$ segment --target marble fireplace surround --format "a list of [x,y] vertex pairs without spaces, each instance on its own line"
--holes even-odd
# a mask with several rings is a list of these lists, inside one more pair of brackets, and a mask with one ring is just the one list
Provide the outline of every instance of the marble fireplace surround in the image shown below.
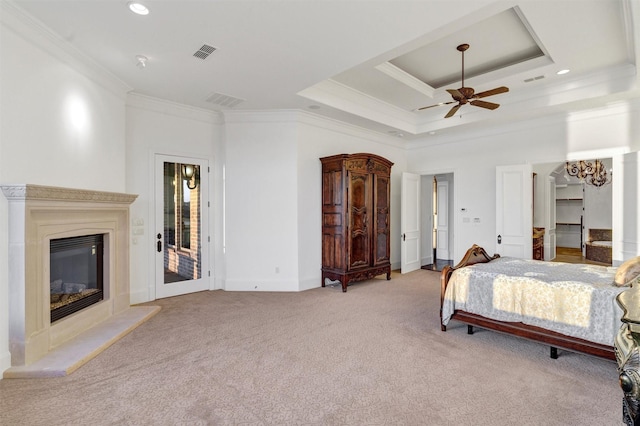
[[[129,272],[129,205],[136,199],[136,195],[25,184],[0,186],[8,202],[9,245],[8,250],[9,276],[9,345],[12,367],[4,372],[4,378],[56,376],[69,374],[157,312],[159,306],[130,307]],[[104,234],[104,300],[50,324],[49,242],[53,239],[89,235]]]

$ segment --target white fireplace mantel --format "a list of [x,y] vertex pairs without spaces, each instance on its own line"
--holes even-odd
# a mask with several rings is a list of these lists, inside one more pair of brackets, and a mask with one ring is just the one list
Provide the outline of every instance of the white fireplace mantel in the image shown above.
[[[130,316],[129,263],[129,206],[138,196],[129,194],[24,184],[0,186],[8,201],[9,247],[9,344],[12,366],[3,376],[10,377],[7,372],[23,369],[38,362],[52,352],[98,326],[104,328],[104,324],[116,317],[122,318]],[[104,234],[104,300],[50,324],[49,242],[53,239],[89,235]],[[145,319],[151,316],[144,313]]]

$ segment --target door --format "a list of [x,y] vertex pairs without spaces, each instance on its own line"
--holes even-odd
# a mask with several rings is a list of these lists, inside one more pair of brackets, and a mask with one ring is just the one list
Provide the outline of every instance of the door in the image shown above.
[[401,273],[405,273],[420,269],[421,265],[420,244],[420,175],[403,172],[402,176],[401,207]]
[[206,160],[162,155],[157,154],[155,160],[155,220],[154,251],[156,258],[156,299],[210,289],[208,214],[208,164]]
[[[547,184],[548,188],[547,192],[548,196],[548,203],[549,207],[546,211],[547,217],[545,217],[545,224],[547,231],[545,234],[545,238],[548,243],[548,250],[545,254],[545,259],[552,260],[556,258],[556,178],[549,175]],[[545,246],[545,251],[547,250]]]
[[436,255],[437,259],[441,259],[446,260],[451,259],[449,251],[449,225],[448,221],[449,217],[449,181],[438,181],[437,186],[437,238]]
[[508,256],[528,259],[532,259],[532,236],[533,226],[532,215],[533,202],[532,191],[533,186],[532,168],[530,164],[510,166],[497,166],[496,174],[496,252],[502,256]]

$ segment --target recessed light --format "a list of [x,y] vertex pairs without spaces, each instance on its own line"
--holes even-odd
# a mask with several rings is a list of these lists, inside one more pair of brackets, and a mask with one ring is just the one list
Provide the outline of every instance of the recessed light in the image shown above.
[[558,70],[557,75],[563,75],[568,73],[571,71],[568,69],[564,69],[559,71]]
[[137,2],[129,2],[128,5],[129,9],[133,12],[139,15],[145,15],[149,14],[149,10],[146,6],[141,3]]

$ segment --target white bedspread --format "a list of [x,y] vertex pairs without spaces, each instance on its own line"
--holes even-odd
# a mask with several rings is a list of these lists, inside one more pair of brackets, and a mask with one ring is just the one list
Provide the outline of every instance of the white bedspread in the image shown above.
[[472,265],[454,271],[447,287],[443,304],[443,324],[447,325],[455,310],[461,310],[505,322],[520,322],[589,341],[612,346],[614,337],[621,325],[622,310],[615,301],[616,295],[628,288],[612,286],[615,268],[596,265],[560,263],[502,257],[486,263]]

